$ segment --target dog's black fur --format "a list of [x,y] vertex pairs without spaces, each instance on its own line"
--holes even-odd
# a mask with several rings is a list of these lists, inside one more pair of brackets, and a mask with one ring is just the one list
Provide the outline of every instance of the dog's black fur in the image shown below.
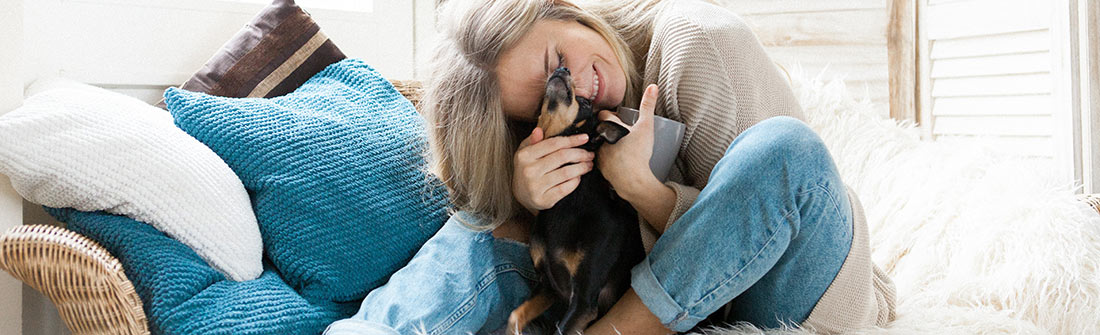
[[[564,304],[564,311],[555,323],[557,331],[572,334],[580,332],[592,321],[603,315],[630,288],[630,269],[644,258],[636,211],[629,203],[618,196],[597,168],[581,176],[578,188],[550,208],[539,212],[531,233],[531,254],[542,280],[533,298],[515,310],[509,320],[509,333],[520,333],[530,320],[554,305]],[[627,129],[612,122],[600,122],[587,99],[574,96],[572,82],[568,69],[558,68],[548,81],[546,94],[542,103],[542,113],[571,113],[570,108],[576,108],[576,116],[571,120],[558,118],[559,123],[572,122],[561,131],[546,137],[565,136],[583,133],[588,134],[590,141],[579,147],[594,153],[605,142],[613,144],[628,133]],[[544,126],[544,120],[540,114],[540,127]]]

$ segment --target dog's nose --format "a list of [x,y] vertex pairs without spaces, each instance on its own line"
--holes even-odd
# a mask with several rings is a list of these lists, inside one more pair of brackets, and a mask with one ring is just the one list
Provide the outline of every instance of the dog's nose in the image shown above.
[[569,75],[571,74],[569,69],[565,67],[560,67],[556,69],[555,68],[554,75]]

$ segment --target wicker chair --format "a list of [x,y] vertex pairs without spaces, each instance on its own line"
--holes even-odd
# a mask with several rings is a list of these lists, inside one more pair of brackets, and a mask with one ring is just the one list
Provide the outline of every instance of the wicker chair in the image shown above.
[[[60,227],[37,225],[16,226],[0,236],[0,267],[18,279],[47,296],[56,306],[61,316],[73,334],[149,334],[149,329],[141,302],[133,286],[126,276],[119,261],[97,243],[76,233]],[[398,90],[415,104],[419,103],[421,87],[418,81],[392,81]],[[1100,194],[1080,197],[1100,213]]]

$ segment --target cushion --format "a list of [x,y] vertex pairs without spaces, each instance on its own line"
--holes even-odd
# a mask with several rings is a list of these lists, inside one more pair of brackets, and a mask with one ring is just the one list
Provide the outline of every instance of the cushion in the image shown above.
[[[213,95],[231,97],[271,97],[283,95],[291,92],[327,66],[346,57],[321,30],[317,23],[292,0],[276,0],[259,13],[206,62],[204,66],[181,86],[185,90],[208,93]],[[163,100],[157,107],[164,107]]]
[[210,147],[238,174],[252,198],[267,254],[289,284],[305,296],[343,301],[359,300],[410,259],[418,249],[447,220],[448,204],[445,189],[426,174],[422,153],[427,146],[422,121],[412,105],[380,74],[360,60],[348,59],[329,66],[292,93],[276,98],[226,98],[172,88],[165,92],[167,106],[179,127]]
[[48,89],[27,99],[22,107],[0,117],[0,173],[10,176],[15,189],[28,201],[53,207],[70,207],[87,211],[103,210],[132,217],[148,223],[190,247],[212,266],[235,281],[258,278],[262,270],[262,247],[260,233],[245,189],[231,169],[210,149],[176,127],[170,114],[131,97],[71,81],[61,81],[56,89]]
[[47,212],[66,224],[68,228],[98,242],[120,261],[127,276],[141,300],[153,334],[318,334],[330,323],[355,311],[356,304],[341,305],[325,301],[308,300],[302,297],[283,281],[275,270],[269,267],[255,280],[240,282],[231,281],[205,264],[203,260],[187,246],[146,224],[127,217],[100,212],[82,212],[71,209],[47,208]]

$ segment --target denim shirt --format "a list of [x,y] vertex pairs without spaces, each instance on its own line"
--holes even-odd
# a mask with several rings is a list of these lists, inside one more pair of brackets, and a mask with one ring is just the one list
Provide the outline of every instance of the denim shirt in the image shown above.
[[335,322],[326,329],[325,334],[488,334],[502,332],[511,312],[529,297],[538,280],[532,264],[527,245],[511,240],[494,238],[491,231],[475,231],[465,226],[457,219],[460,215],[467,223],[476,224],[476,216],[460,212],[450,218],[440,230],[426,242],[408,264],[392,275],[386,284],[370,292],[364,300],[359,311],[350,318]]

